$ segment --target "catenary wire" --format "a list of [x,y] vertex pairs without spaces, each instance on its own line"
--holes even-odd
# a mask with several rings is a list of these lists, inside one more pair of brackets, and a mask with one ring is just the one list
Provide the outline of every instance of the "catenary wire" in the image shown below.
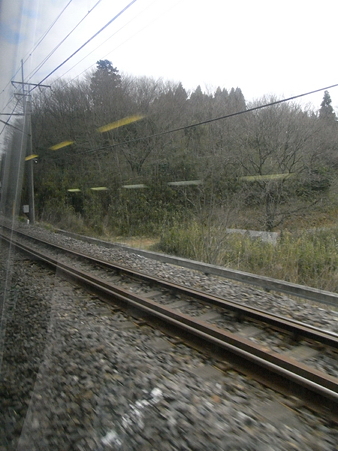
[[29,53],[24,61],[24,64],[32,54],[45,38],[65,11],[72,2],[74,0],[69,0],[69,1],[65,7],[62,10],[53,22],[40,38],[33,48]]
[[[98,46],[94,49],[78,62],[69,69],[62,75],[55,80],[56,81],[60,80],[63,77],[75,67],[79,64],[95,51],[107,42],[112,38],[120,31],[128,25],[156,2],[159,0],[154,0],[151,4],[146,7],[141,13],[131,19],[131,20],[121,27]],[[107,54],[103,57],[105,58],[128,41],[133,38],[139,33],[141,32],[153,23],[158,20],[161,16],[165,14],[183,0],[179,0],[175,5],[172,5],[167,11],[163,12],[152,21],[131,36],[120,44]],[[65,81],[64,87],[70,83],[77,78],[94,66],[96,64],[92,64],[74,77],[66,82]]]
[[4,127],[9,126],[12,128],[14,128],[16,130],[21,131],[19,132],[23,133],[23,130],[13,125],[8,123],[8,121],[4,121],[0,119],[0,123],[1,122],[5,124]]
[[[4,123],[4,125],[1,131],[0,132],[0,136],[1,136],[5,129],[7,125],[10,125],[9,122],[12,117],[14,114],[14,112],[19,102],[18,98],[17,101],[11,113],[7,119],[6,121],[0,121]],[[6,105],[7,107],[9,104],[12,100],[14,96],[12,96],[10,100]]]
[[113,53],[114,51],[123,45],[138,34],[157,21],[159,18],[160,17],[166,14],[172,9],[178,5],[183,0],[179,0],[178,2],[173,5],[172,5],[166,10],[160,14],[156,17],[150,22],[142,28],[129,37],[119,45],[112,50],[107,54],[104,56],[106,57]]
[[130,7],[138,0],[133,0],[128,4],[117,14],[109,21],[99,30],[90,38],[83,44],[74,52],[60,64],[38,83],[36,87],[32,88],[30,92],[32,91],[39,85],[41,84],[55,72],[67,62],[74,56],[90,42],[97,36],[114,21],[120,16]]
[[78,27],[88,16],[98,5],[102,0],[98,0],[96,3],[86,14],[75,26],[54,48],[42,61],[28,76],[28,81],[32,79],[32,78],[43,66],[55,52],[66,40]]
[[[32,54],[45,38],[56,23],[71,3],[74,0],[69,0],[69,1],[53,22],[40,38],[33,48],[29,51],[28,55],[24,58],[23,63],[26,63],[29,58],[30,58]],[[0,95],[2,95],[10,84],[11,82],[14,78],[20,71],[21,69],[21,65],[14,74],[11,79],[5,86],[1,92]]]
[[[20,72],[21,68],[21,66],[15,73],[13,76],[7,83],[2,90],[0,94],[1,96],[4,93],[7,88],[11,83],[11,82],[18,73]],[[7,102],[7,104],[6,107],[8,104]]]
[[10,103],[11,103],[14,98],[14,94],[13,92],[6,104],[3,109],[4,112],[5,110]]

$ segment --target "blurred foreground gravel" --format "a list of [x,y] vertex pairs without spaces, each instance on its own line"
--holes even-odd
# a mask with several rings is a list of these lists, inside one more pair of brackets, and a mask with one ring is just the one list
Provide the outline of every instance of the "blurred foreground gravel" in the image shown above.
[[[338,435],[336,425],[329,424],[296,403],[231,370],[223,373],[215,369],[212,360],[182,344],[175,344],[161,333],[147,326],[139,327],[129,318],[78,288],[61,279],[57,275],[18,255],[8,253],[7,247],[0,243],[1,298],[3,309],[1,332],[0,410],[0,451],[71,450],[217,450],[266,451],[291,450],[337,451]],[[120,259],[134,260],[134,256],[119,249]],[[171,271],[170,265],[162,265],[161,271]],[[322,309],[324,321],[330,313]],[[146,259],[142,258],[143,266],[147,265]]]

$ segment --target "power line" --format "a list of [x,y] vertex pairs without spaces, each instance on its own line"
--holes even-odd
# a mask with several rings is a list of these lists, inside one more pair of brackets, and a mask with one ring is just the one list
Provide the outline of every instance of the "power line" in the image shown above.
[[160,17],[166,14],[172,9],[176,7],[182,0],[178,0],[178,2],[173,5],[172,5],[166,10],[153,19],[153,20],[146,25],[124,41],[107,54],[106,53],[105,58],[115,51],[117,49],[123,45],[131,39],[151,25],[159,19],[159,17]]
[[[14,114],[14,112],[19,102],[18,98],[17,101],[14,107],[7,120],[5,121],[0,121],[3,122],[5,124],[0,132],[0,136],[1,136],[5,129],[7,125],[12,126],[9,122],[11,118]],[[13,97],[12,97],[8,103],[7,103],[5,107],[8,106],[11,101]]]
[[[14,97],[14,92],[10,97],[8,101],[4,107],[3,109],[4,111],[7,107],[12,101]],[[11,83],[10,81],[9,84]]]
[[[75,67],[88,57],[90,55],[116,35],[120,31],[127,26],[149,8],[158,0],[155,0],[143,10],[142,9],[141,13],[132,18],[131,20],[121,27],[104,41],[69,69],[58,78],[55,81],[59,80],[63,77]],[[141,32],[153,23],[158,20],[161,16],[165,14],[183,0],[179,0],[175,5],[172,5],[167,11],[163,12],[152,21],[131,36],[120,44],[107,54],[103,57],[105,58],[121,46]],[[73,78],[66,82],[64,86],[65,86],[80,76],[96,64],[92,64],[80,73]]]
[[[74,56],[90,42],[97,36],[114,21],[121,15],[138,0],[133,0],[117,14],[105,25],[90,38],[83,44],[74,52],[60,64],[44,78],[37,84],[39,85],[48,78],[61,67]],[[31,91],[35,89],[34,87]]]
[[[6,122],[0,119],[0,123],[1,122],[5,124],[5,126],[10,126],[10,127],[15,129],[21,132],[22,134],[23,132],[23,130],[7,122],[9,121],[6,121]],[[5,128],[4,126],[3,130]]]
[[88,16],[98,5],[102,0],[98,0],[96,3],[86,14],[75,26],[54,48],[34,70],[29,74],[28,79],[29,81],[35,75],[48,60],[55,52],[66,40],[78,27]]
[[25,63],[32,54],[45,38],[56,23],[71,3],[74,0],[69,0],[69,1],[67,4],[59,14],[54,21],[40,38],[36,44],[33,48],[29,53],[24,62]]
[[[1,95],[5,92],[6,88],[11,84],[12,79],[14,79],[14,77],[18,74],[21,69],[20,67],[15,73],[11,79],[10,79],[2,90],[0,94]],[[12,98],[13,97],[11,97],[10,102]],[[6,107],[8,104],[7,102],[7,104]]]
[[[69,0],[67,4],[59,14],[54,21],[39,39],[38,41],[32,49],[28,54],[24,60],[25,64],[29,58],[36,49],[41,43],[48,34],[53,27],[70,4],[73,0]],[[11,82],[21,70],[21,66],[20,66],[11,79],[6,85],[1,92],[0,95],[4,93],[6,89],[10,84]]]

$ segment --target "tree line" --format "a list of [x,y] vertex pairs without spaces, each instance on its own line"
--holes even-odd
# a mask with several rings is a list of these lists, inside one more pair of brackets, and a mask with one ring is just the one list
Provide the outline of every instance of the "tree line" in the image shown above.
[[[329,94],[326,90],[318,112],[308,111],[295,103],[287,102],[214,121],[202,123],[211,119],[245,111],[278,100],[270,95],[248,104],[240,88],[233,88],[229,91],[219,87],[213,92],[204,93],[199,85],[193,92],[187,92],[181,84],[148,78],[123,75],[107,60],[99,60],[95,70],[85,76],[83,80],[68,82],[64,80],[54,83],[52,89],[35,93],[32,99],[32,136],[34,153],[40,155],[34,168],[36,208],[39,218],[56,221],[66,214],[79,215],[87,225],[101,231],[104,226],[119,233],[158,233],[163,226],[196,218],[200,221],[221,221],[228,226],[237,226],[239,218],[245,226],[245,211],[255,211],[255,224],[247,217],[247,225],[271,231],[282,226],[288,216],[299,213],[325,197],[338,168],[337,149],[337,123]],[[135,115],[141,119],[104,132],[97,131],[104,125]],[[172,186],[167,182],[199,180],[201,184]],[[50,151],[51,146],[64,141],[72,142],[70,146]],[[122,188],[131,185],[143,185],[147,188],[132,189]],[[106,191],[92,191],[92,187],[107,187]],[[69,192],[70,188],[77,188],[78,192]]]

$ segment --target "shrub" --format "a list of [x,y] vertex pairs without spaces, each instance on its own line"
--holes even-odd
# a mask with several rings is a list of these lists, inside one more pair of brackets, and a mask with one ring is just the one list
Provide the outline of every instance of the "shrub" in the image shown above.
[[262,275],[332,291],[338,291],[338,229],[322,230],[316,230],[312,232],[305,232],[297,235],[285,234],[276,245],[252,239],[247,236],[239,234],[227,234],[216,228],[205,229],[199,224],[194,222],[184,225],[178,225],[163,231],[158,247],[159,250],[179,256],[203,261],[214,264],[220,264],[231,268]]

